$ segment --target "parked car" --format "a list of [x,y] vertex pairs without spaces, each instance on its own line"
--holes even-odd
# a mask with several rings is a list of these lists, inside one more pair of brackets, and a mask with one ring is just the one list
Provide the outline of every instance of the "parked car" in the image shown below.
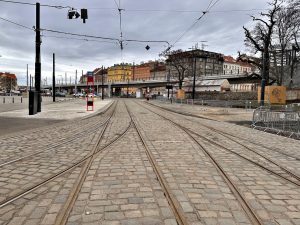
[[76,98],[77,97],[84,97],[84,94],[82,93],[77,93],[75,94],[72,95]]
[[55,95],[57,97],[66,97],[66,94],[62,92],[56,92]]

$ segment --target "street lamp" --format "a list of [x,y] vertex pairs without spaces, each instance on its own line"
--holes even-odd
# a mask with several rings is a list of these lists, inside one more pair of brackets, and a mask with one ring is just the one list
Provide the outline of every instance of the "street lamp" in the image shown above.
[[[62,75],[58,75],[56,76],[61,77],[61,81],[59,81],[59,90],[61,93],[61,87],[63,83],[63,79]],[[55,93],[54,92],[54,94],[55,94]]]

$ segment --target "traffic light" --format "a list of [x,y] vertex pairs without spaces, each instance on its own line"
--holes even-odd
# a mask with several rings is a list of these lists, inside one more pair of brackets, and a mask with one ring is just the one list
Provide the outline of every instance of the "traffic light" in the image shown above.
[[81,19],[83,19],[83,23],[85,23],[85,20],[88,19],[88,14],[87,9],[81,9]]
[[75,11],[73,11],[69,10],[68,13],[68,19],[73,19],[74,15],[75,15]]
[[75,15],[76,19],[80,17],[80,15],[76,10]]
[[79,16],[80,18],[80,14],[77,12],[77,10],[73,8],[69,10],[68,11],[68,19],[71,19],[76,18],[76,20]]

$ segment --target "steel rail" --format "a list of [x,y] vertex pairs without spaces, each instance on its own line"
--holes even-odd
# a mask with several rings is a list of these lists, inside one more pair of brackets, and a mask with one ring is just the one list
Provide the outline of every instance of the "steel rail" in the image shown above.
[[[242,138],[224,131],[218,130],[210,126],[206,125],[203,124],[198,121],[196,122],[205,127],[209,129],[216,130],[223,133],[236,138],[241,139],[248,142],[252,144],[254,144],[269,150],[271,151],[275,151],[278,153],[283,155],[294,159],[298,161],[300,161],[300,158],[296,156],[291,155],[275,148],[271,148],[260,143],[257,143],[249,140],[245,138]],[[160,106],[147,102],[146,103],[150,105],[164,110],[167,111],[182,115],[190,117],[198,118],[206,120],[218,121],[212,119],[196,115],[190,113],[180,112]]]
[[[128,131],[132,125],[132,121],[130,121],[128,126],[126,128],[119,136],[115,138],[110,142],[104,145],[103,147],[99,148],[100,144],[104,137],[104,135],[109,123],[108,123],[102,131],[98,138],[97,143],[88,159],[86,160],[85,164],[81,170],[76,183],[74,184],[69,196],[68,196],[67,200],[56,219],[54,225],[65,225],[67,222],[72,209],[76,201],[83,184],[87,176],[91,166],[94,160],[98,155],[99,154],[125,136],[125,135]],[[104,155],[103,157],[100,159],[103,159]],[[107,151],[106,154],[108,153]]]
[[[280,165],[274,161],[265,156],[246,146],[239,142],[229,138],[230,140],[235,142],[247,149],[263,158],[271,163],[280,169],[284,173],[279,173],[255,161],[254,160],[240,154],[218,143],[217,142],[207,138],[188,128],[185,128],[190,132],[214,145],[226,150],[227,151],[234,154],[247,161],[267,171],[272,174],[293,184],[293,185],[300,186],[300,179],[299,175]],[[222,135],[222,131],[220,131],[211,127],[209,129],[214,131],[219,134]],[[204,125],[203,126],[208,128],[208,126]],[[161,109],[164,110],[164,109],[165,108]],[[227,137],[224,135],[223,135],[223,136]]]
[[197,140],[191,135],[190,130],[183,126],[166,117],[159,114],[159,113],[155,112],[152,110],[139,104],[141,106],[153,113],[157,115],[167,121],[168,121],[176,127],[185,132],[193,142],[197,144],[200,148],[208,157],[219,173],[222,177],[224,181],[228,184],[228,186],[240,204],[247,215],[249,219],[253,225],[263,225],[262,221],[260,219],[256,214],[247,201],[241,193],[238,188],[222,167],[204,146]]
[[[146,151],[146,154],[149,160],[161,186],[171,208],[175,216],[178,225],[187,225],[189,224],[186,218],[183,210],[181,207],[179,202],[173,194],[170,187],[169,187],[168,183],[164,177],[162,172],[157,163],[153,154],[149,148],[144,137],[143,136],[137,123],[133,117],[134,117],[132,113],[131,113],[128,108],[128,111],[133,122],[133,125],[144,147]],[[125,103],[126,107],[128,106]]]
[[[107,119],[102,122],[98,124],[95,124],[93,123],[92,127],[89,127],[91,125],[86,122],[85,123],[85,127],[87,127],[91,128],[87,130],[89,131],[83,130],[83,127],[78,128],[76,131],[81,131],[74,134],[74,133],[68,137],[58,140],[56,141],[60,141],[60,143],[49,145],[51,146],[46,146],[42,147],[44,148],[43,150],[32,153],[6,162],[0,164],[0,167],[11,164],[16,162],[21,161],[30,157],[38,155],[45,152],[45,151],[54,149],[65,144],[69,143],[74,140],[78,139],[77,135],[84,134],[84,135],[88,135],[94,132],[99,128],[106,124],[106,123],[108,119]],[[70,139],[71,136],[75,136],[71,138]],[[105,113],[107,112],[106,110]]]
[[[58,172],[55,174],[36,184],[19,193],[0,202],[0,209],[9,204],[19,199],[27,194],[28,194],[48,183],[65,174],[75,168],[82,165],[85,162],[90,159],[93,155],[92,153],[88,155],[76,162],[72,165],[63,170]],[[110,116],[110,118],[114,115],[116,108],[115,106],[113,113]],[[107,120],[105,126],[106,128],[110,120]],[[103,133],[103,129],[101,133]],[[106,148],[105,146],[102,148]]]

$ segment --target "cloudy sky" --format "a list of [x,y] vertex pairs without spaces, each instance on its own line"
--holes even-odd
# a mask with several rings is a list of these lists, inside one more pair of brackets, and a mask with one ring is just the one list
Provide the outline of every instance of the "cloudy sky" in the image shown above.
[[[245,51],[244,41],[243,25],[250,27],[253,23],[249,15],[256,15],[267,8],[267,0],[150,0],[120,0],[122,11],[122,23],[123,39],[168,41],[171,45],[198,19],[207,8],[210,2],[217,2],[211,10],[190,30],[176,43],[172,49],[182,49],[187,50],[199,42],[199,49],[204,42],[206,51],[207,50],[235,56],[239,50]],[[56,73],[65,77],[65,73],[74,80],[75,70],[87,72],[101,66],[110,66],[116,63],[125,62],[131,63],[159,59],[159,53],[168,47],[166,43],[152,43],[124,42],[124,49],[122,55],[117,41],[104,41],[100,39],[87,38],[65,35],[42,31],[42,80],[47,79],[48,84],[51,84],[52,68],[52,53],[56,53]],[[29,73],[34,75],[35,43],[35,35],[34,31],[16,25],[3,20],[7,19],[30,28],[35,25],[35,6],[8,3],[0,0],[0,71],[5,71],[17,74],[19,84],[26,84],[26,65],[29,64]],[[84,25],[80,19],[67,20],[68,9],[61,9],[46,7],[41,7],[41,28],[80,34],[105,37],[116,39],[120,38],[119,17],[117,7],[119,0],[70,0],[66,1],[44,0],[39,3],[47,5],[70,6],[76,8],[80,12],[80,8],[87,8],[89,17]],[[19,0],[21,2],[36,3],[32,0]],[[148,43],[150,51],[144,50]]]

